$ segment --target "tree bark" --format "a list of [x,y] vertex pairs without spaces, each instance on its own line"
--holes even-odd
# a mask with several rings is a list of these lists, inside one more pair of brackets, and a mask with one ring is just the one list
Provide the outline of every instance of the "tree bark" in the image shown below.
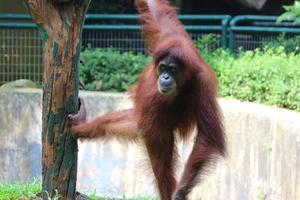
[[77,140],[73,138],[70,132],[68,124],[68,114],[77,112],[78,104],[79,63],[79,58],[81,47],[81,32],[85,14],[91,0],[25,0],[27,6],[33,18],[37,24],[44,47],[44,80],[43,101],[42,146],[43,144],[42,155],[42,188],[43,200],[48,196],[53,197],[57,192],[62,200],[74,200],[76,197],[77,156]]

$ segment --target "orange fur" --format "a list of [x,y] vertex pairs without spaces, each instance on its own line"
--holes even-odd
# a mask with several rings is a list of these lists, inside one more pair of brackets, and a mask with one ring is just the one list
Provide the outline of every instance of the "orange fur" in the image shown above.
[[[185,31],[181,23],[177,20],[176,11],[166,0],[136,0],[135,2],[138,10],[141,15],[141,21],[143,28],[143,33],[149,50],[154,58],[151,63],[142,73],[139,81],[132,91],[132,95],[134,106],[131,110],[120,111],[107,114],[99,117],[89,123],[83,123],[73,126],[72,130],[76,136],[85,138],[104,137],[122,137],[126,139],[136,138],[141,133],[150,159],[160,196],[161,200],[169,200],[174,199],[179,200],[186,199],[188,194],[198,182],[198,177],[215,155],[225,155],[225,135],[223,129],[221,117],[217,101],[217,81],[213,72],[199,54],[188,35]],[[161,95],[157,88],[157,65],[160,59],[166,55],[172,55],[182,62],[182,67],[181,75],[176,94],[169,96]],[[177,185],[175,178],[175,163],[177,154],[175,143],[176,133],[179,132],[181,138],[185,138],[190,134],[191,129],[196,126],[198,131],[193,149],[185,166],[183,174]]]

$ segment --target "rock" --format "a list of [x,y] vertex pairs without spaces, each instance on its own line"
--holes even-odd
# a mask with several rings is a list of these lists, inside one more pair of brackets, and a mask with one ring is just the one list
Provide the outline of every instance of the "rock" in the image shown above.
[[98,83],[97,81],[96,87],[96,91],[100,91],[101,90],[103,85],[103,81],[101,79]]
[[76,200],[90,200],[90,198],[86,195],[82,194],[78,192],[76,192]]
[[1,87],[0,85],[0,90],[4,90],[14,88],[38,88],[36,83],[30,80],[24,79],[20,79],[15,81],[9,82],[7,83],[2,85]]

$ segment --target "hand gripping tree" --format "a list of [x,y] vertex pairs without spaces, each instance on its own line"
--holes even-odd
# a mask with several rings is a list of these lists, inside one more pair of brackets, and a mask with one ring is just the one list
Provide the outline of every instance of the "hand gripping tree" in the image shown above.
[[43,200],[48,195],[52,198],[57,192],[60,196],[60,199],[69,200],[74,200],[76,197],[77,156],[77,141],[69,134],[68,119],[68,114],[77,112],[78,105],[79,61],[81,46],[81,33],[86,11],[91,0],[24,0],[27,6],[38,27],[44,48],[44,78],[42,126],[42,143],[43,147],[42,154],[42,190]]

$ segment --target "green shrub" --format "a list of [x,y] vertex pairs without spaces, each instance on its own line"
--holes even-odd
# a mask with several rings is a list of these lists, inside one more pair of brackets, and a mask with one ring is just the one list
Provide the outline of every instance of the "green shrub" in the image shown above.
[[299,24],[300,22],[300,2],[299,0],[295,0],[295,1],[293,5],[287,5],[283,6],[283,7],[285,11],[283,14],[278,17],[277,22],[281,22],[287,20],[292,21],[296,24]]
[[[283,47],[260,50],[241,52],[236,56],[232,56],[228,51],[220,49],[211,52],[205,49],[200,52],[204,58],[213,68],[219,80],[219,92],[222,97],[234,98],[242,100],[274,105],[295,110],[300,111],[300,55],[293,53],[287,53]],[[131,53],[122,53],[112,50],[102,50],[98,49],[93,51],[89,50],[83,52],[83,56],[86,62],[81,67],[81,78],[86,84],[86,88],[90,90],[94,90],[97,83],[101,80],[103,81],[103,91],[124,91],[137,81],[140,73],[146,64],[150,61],[148,57],[141,55],[135,55]]]
[[206,35],[202,35],[198,40],[194,41],[195,45],[198,48],[196,49],[201,49],[203,51],[208,53],[214,51],[219,45],[219,41],[220,39],[217,34],[204,34]]
[[20,183],[11,184],[9,183],[0,183],[0,199],[3,200],[25,199],[38,199],[37,196],[37,195],[41,190],[41,185],[40,181],[36,180],[34,180],[31,182],[22,184]]
[[299,35],[295,36],[289,38],[287,35],[283,34],[281,35],[279,35],[274,41],[267,43],[262,46],[264,46],[263,49],[271,49],[284,48],[284,50],[288,53],[292,53],[299,54],[300,52],[299,43],[300,45],[300,37]]
[[258,50],[245,52],[241,52],[236,58],[232,57],[229,53],[223,50],[218,50],[210,54],[205,54],[207,62],[213,67],[218,77],[219,83],[219,92],[222,97],[227,97],[278,106],[295,110],[300,111],[300,56],[292,53],[290,54],[286,53],[282,47],[277,49],[269,49],[265,51]]
[[149,63],[150,59],[145,56],[141,54],[136,55],[130,52],[120,53],[118,51],[111,49],[105,50],[99,49],[94,50],[86,50],[81,54],[82,58],[86,61],[80,66],[81,71],[80,75],[82,80],[85,84],[85,89],[90,90],[95,90],[97,85],[101,80],[103,84],[101,90],[106,91],[121,92],[126,90],[132,85],[137,82],[140,74],[144,67]]

